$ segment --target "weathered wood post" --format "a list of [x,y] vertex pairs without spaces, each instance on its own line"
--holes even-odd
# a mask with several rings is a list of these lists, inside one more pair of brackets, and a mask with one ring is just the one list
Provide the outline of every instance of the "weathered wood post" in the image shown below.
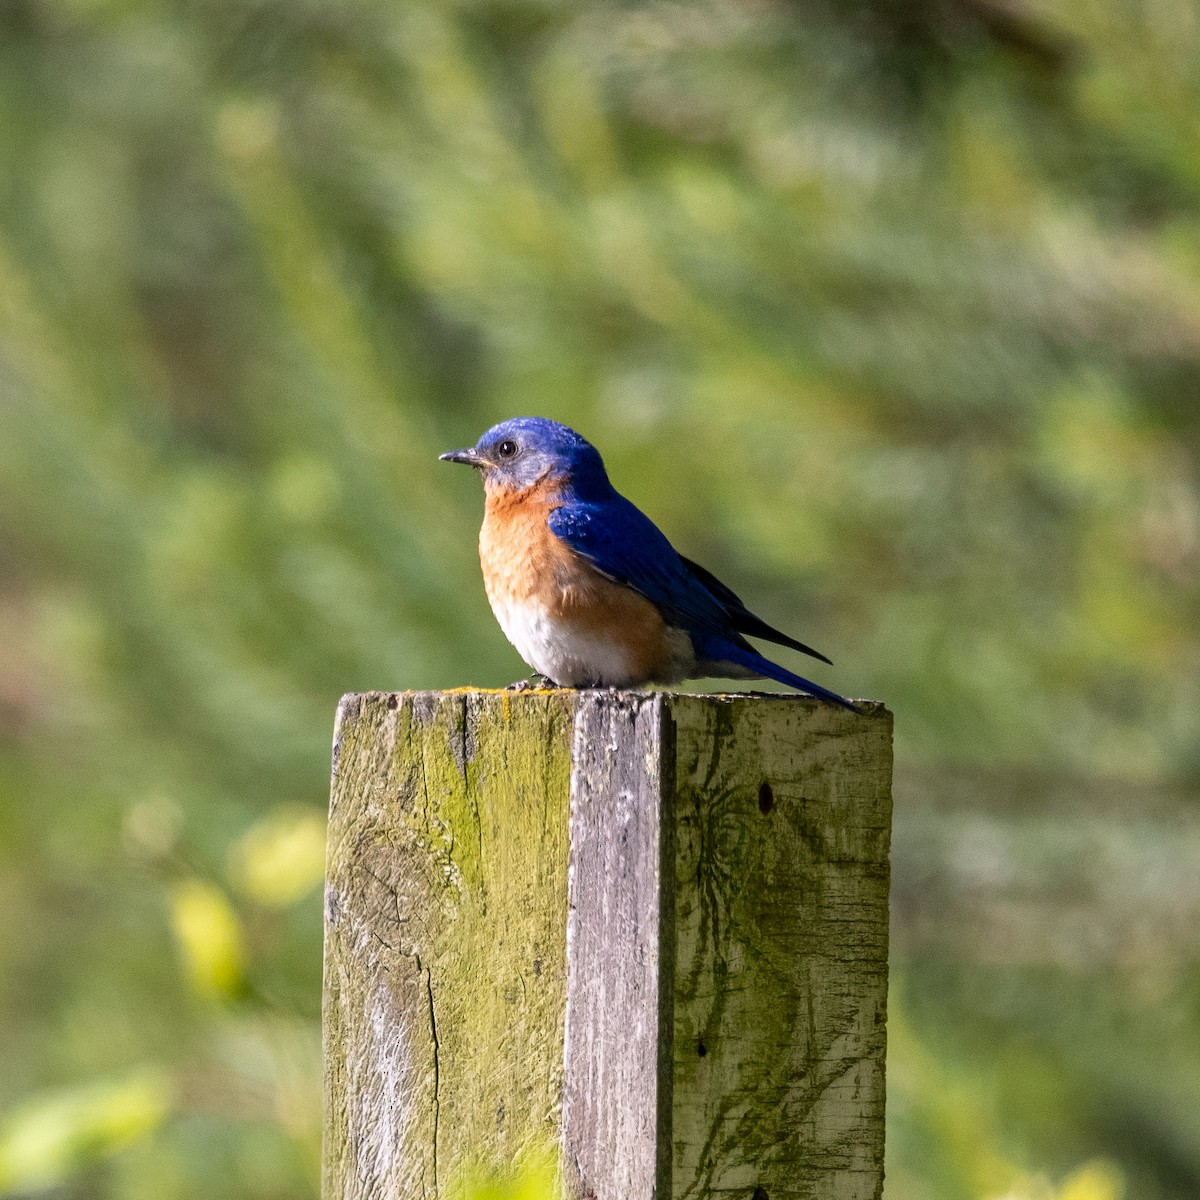
[[862,717],[803,697],[552,691],[348,695],[338,710],[330,820],[325,951],[325,1200],[438,1200],[460,1196],[472,1172],[507,1169],[549,1149],[558,1154],[564,1194],[601,1200],[874,1200],[882,1191],[892,716],[882,705],[866,704]]

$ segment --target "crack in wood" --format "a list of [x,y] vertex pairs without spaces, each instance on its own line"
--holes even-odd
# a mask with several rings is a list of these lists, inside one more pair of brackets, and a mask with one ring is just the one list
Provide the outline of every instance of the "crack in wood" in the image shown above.
[[[440,1045],[438,1036],[431,968],[425,967],[424,974],[433,1052],[433,1122],[431,1158],[434,1197],[440,1196],[438,1170],[441,1098],[440,1093]],[[414,955],[418,971],[422,972],[422,966],[419,956]]]

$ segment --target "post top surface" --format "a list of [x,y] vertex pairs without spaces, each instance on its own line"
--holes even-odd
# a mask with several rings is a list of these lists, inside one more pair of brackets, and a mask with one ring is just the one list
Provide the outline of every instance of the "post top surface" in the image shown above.
[[[340,698],[339,707],[381,699],[431,698],[450,696],[501,697],[510,702],[531,698],[557,697],[568,700],[586,697],[594,701],[609,699],[618,704],[656,699],[726,702],[745,701],[760,701],[775,704],[791,704],[819,710],[832,707],[819,698],[796,692],[733,691],[699,692],[659,689],[632,689],[598,688],[587,689],[534,687],[520,690],[465,686],[446,689],[347,692]],[[865,717],[892,716],[884,701],[850,698]]]

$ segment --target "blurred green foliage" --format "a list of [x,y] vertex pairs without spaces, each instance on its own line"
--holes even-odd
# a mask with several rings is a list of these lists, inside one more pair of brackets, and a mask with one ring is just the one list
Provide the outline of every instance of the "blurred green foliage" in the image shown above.
[[[834,655],[823,683],[887,700],[899,715],[888,1200],[1182,1200],[1200,1194],[1200,490],[1200,20],[1192,0],[727,0],[602,6],[532,0],[376,5],[360,0],[0,0],[0,903],[0,1191],[74,1197],[313,1197],[319,1156],[320,838],[332,709],[343,690],[505,683],[523,671],[486,610],[473,549],[480,504],[475,481],[435,462],[500,417],[536,412],[571,422],[600,444],[617,485],[768,617]],[[534,1195],[528,1180],[486,1194]]]

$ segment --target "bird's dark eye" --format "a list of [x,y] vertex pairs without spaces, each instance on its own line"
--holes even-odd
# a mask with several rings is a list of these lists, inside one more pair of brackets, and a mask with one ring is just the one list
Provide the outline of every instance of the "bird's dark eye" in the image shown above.
[[499,444],[497,448],[498,456],[503,459],[512,458],[516,453],[518,448],[516,442],[512,440],[506,439]]

